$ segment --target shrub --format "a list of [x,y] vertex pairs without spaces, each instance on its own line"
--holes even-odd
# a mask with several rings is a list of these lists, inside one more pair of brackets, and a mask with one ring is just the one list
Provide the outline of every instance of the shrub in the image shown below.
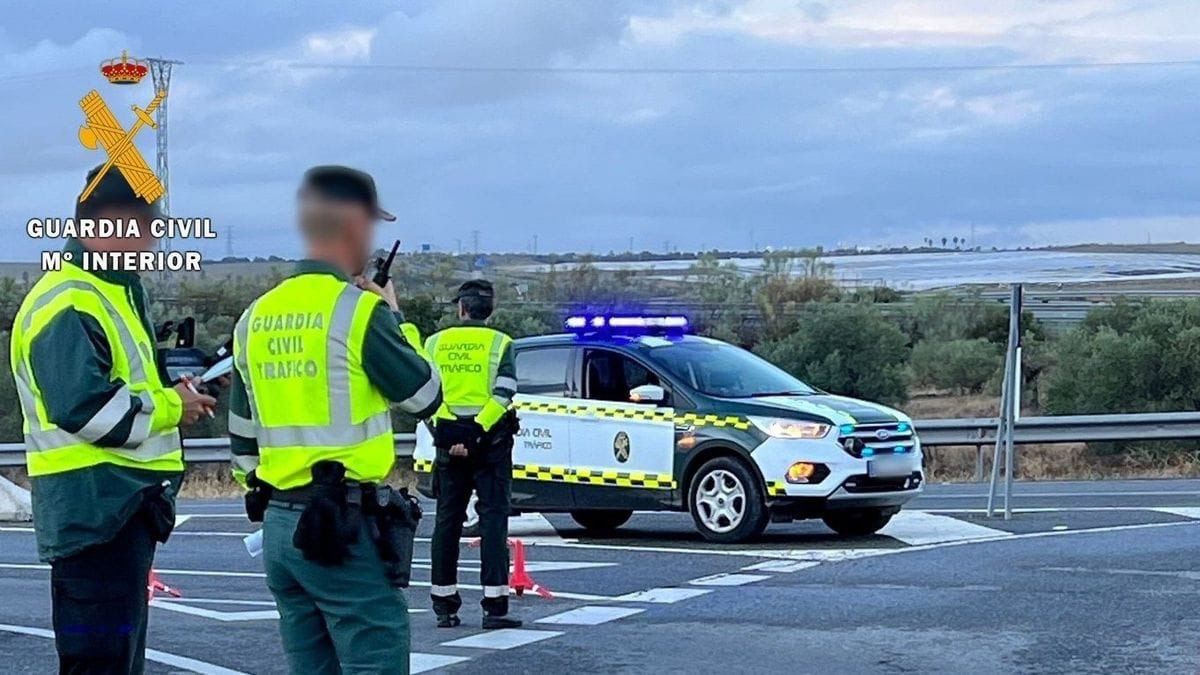
[[900,403],[907,400],[908,372],[906,364],[908,353],[905,335],[870,305],[836,303],[813,306],[811,315],[795,325],[793,332],[788,335],[761,343],[756,349],[757,353],[813,385],[840,394],[889,403]]
[[952,340],[943,342],[927,340],[919,342],[912,350],[911,365],[915,383],[943,389],[952,389],[961,392],[979,392],[1000,369],[1003,358],[999,347],[983,338]]

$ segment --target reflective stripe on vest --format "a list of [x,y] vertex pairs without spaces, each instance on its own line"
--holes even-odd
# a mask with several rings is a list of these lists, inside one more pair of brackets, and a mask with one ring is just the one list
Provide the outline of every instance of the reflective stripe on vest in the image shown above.
[[493,390],[498,384],[497,372],[504,349],[512,339],[501,332],[484,326],[461,326],[445,329],[430,337],[427,348],[430,357],[440,373],[445,401],[437,416],[442,418],[453,417],[468,418],[478,415],[489,400],[493,399]]
[[[14,339],[13,353],[18,354],[12,365],[18,396],[26,423],[24,436],[30,476],[36,476],[83,468],[106,462],[157,470],[182,471],[182,453],[178,432],[173,429],[151,436],[152,415],[155,405],[147,388],[161,386],[156,368],[131,332],[145,327],[130,306],[131,317],[124,316],[96,283],[75,279],[66,279],[52,286],[24,307]],[[126,381],[77,433],[71,433],[51,423],[40,414],[38,388],[24,356],[17,353],[27,340],[31,344],[37,333],[31,334],[37,314],[63,295],[73,291],[83,291],[96,300],[115,334],[115,344],[109,345],[113,352],[114,375]],[[112,432],[128,412],[131,395],[142,402],[141,410],[134,416],[129,435],[121,448],[100,447],[92,444]],[[85,304],[73,305],[77,311],[90,314]],[[129,372],[120,373],[122,363]]]
[[253,390],[254,385],[247,357],[250,321],[257,304],[253,304],[236,327],[236,339],[241,348],[236,351],[236,359],[243,374],[253,418],[253,435],[263,447],[329,447],[357,445],[384,434],[391,435],[391,420],[389,411],[385,409],[370,416],[364,422],[357,424],[352,421],[350,381],[350,364],[347,352],[347,338],[350,333],[355,310],[362,290],[347,284],[335,301],[330,324],[327,328],[326,361],[328,408],[330,415],[330,424],[271,426],[263,420]]
[[[329,274],[315,273],[290,277],[255,301],[237,322],[234,343],[235,363],[249,398],[250,418],[231,421],[231,429],[258,440],[257,477],[279,489],[297,488],[311,482],[311,466],[320,460],[334,460],[345,465],[348,478],[363,481],[383,481],[395,462],[388,401],[369,379],[362,365],[362,350],[371,317],[382,301]],[[238,470],[254,468],[253,459],[236,459]]]

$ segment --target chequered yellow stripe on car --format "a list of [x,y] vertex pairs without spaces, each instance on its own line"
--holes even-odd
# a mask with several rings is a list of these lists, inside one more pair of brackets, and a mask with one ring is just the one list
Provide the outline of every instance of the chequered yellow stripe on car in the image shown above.
[[668,475],[642,472],[622,472],[610,470],[580,469],[574,469],[568,481],[577,483],[599,485],[612,485],[624,487],[635,487],[669,489],[674,489],[676,484],[672,477]]
[[[672,476],[638,471],[628,472],[594,469],[574,469],[562,466],[550,466],[514,464],[512,474],[514,479],[626,487],[664,489],[673,489],[677,486]],[[414,463],[414,471],[428,473],[433,471],[433,461],[417,459]]]
[[766,487],[768,496],[786,496],[786,484],[782,481],[767,481]]
[[712,414],[702,415],[691,413],[676,415],[655,409],[641,408],[634,409],[609,407],[591,404],[573,404],[523,401],[515,404],[519,410],[538,413],[594,417],[606,419],[629,419],[649,421],[672,421],[677,425],[728,427],[745,431],[751,427],[751,423],[745,418],[737,416],[724,416]]
[[564,467],[514,464],[512,472],[513,478],[518,479],[546,481],[568,481],[571,469]]
[[713,414],[701,415],[693,413],[687,413],[675,417],[676,424],[687,424],[698,426],[730,427],[741,430],[745,430],[751,428],[751,423],[747,419],[736,416],[722,416]]

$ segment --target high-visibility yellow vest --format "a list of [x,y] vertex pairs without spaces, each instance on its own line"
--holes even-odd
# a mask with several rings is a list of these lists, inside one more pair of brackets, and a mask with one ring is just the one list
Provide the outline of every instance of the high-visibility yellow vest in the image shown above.
[[479,422],[486,429],[502,416],[506,408],[493,400],[493,391],[501,358],[512,339],[503,332],[484,326],[455,326],[440,331],[431,336],[426,343],[426,350],[433,362],[439,369],[443,391],[443,403],[436,416],[440,419],[473,418],[480,416]]
[[379,482],[387,476],[396,461],[388,401],[368,379],[362,365],[362,348],[370,318],[380,298],[328,274],[303,274],[287,279],[255,301],[243,314],[235,329],[234,345],[235,363],[246,386],[253,422],[230,418],[231,432],[257,440],[259,451],[257,477],[278,489],[291,489],[311,483],[311,465],[321,460],[335,460],[346,466],[348,478],[364,482]]
[[[103,280],[68,263],[44,275],[27,295],[16,317],[11,338],[10,359],[23,412],[23,427],[29,475],[33,477],[72,471],[106,463],[147,470],[180,473],[183,469],[181,443],[177,428],[154,429],[152,414],[156,407],[170,405],[166,397],[175,396],[161,380],[155,360],[155,344],[135,308],[126,287]],[[124,387],[77,434],[70,433],[49,421],[41,391],[28,361],[33,339],[61,312],[69,308],[94,318],[104,331],[112,354],[111,379],[124,381]],[[136,417],[128,441],[120,448],[99,447],[87,439],[98,440],[129,411],[129,395],[142,399],[142,414]]]

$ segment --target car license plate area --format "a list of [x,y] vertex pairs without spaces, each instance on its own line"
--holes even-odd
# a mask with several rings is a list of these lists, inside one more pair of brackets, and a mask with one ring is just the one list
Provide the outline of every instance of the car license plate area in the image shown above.
[[885,478],[907,476],[912,473],[912,459],[908,454],[885,456],[868,460],[868,475],[873,478]]

